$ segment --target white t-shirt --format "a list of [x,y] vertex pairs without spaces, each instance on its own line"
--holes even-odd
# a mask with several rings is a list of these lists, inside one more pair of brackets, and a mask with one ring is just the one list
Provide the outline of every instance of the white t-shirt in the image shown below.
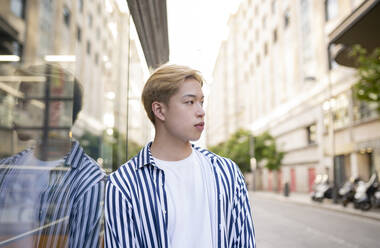
[[168,235],[171,248],[202,247],[213,247],[214,223],[211,208],[213,204],[209,198],[209,192],[211,183],[208,182],[209,174],[204,170],[211,166],[199,155],[197,151],[193,149],[191,155],[183,160],[177,161],[165,161],[154,158],[157,166],[165,172],[165,188],[167,193],[168,207]]

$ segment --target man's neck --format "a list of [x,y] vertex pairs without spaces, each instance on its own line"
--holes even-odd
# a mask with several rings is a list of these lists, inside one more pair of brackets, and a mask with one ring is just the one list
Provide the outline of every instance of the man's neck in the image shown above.
[[182,160],[189,156],[191,154],[192,150],[192,149],[191,145],[189,141],[183,141],[178,139],[168,138],[168,136],[158,135],[156,134],[155,138],[152,144],[151,149],[152,156],[158,159],[168,161],[177,161]]
[[40,142],[40,144],[36,146],[36,148],[34,151],[34,156],[39,159],[43,161],[47,161],[56,160],[63,158],[71,149],[71,141],[68,137],[68,139],[48,139],[46,144]]

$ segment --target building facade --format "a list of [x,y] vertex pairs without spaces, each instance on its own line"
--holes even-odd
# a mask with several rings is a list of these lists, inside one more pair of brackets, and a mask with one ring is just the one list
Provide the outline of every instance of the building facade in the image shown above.
[[289,183],[292,191],[310,192],[316,174],[328,174],[332,182],[338,186],[351,177],[359,176],[366,181],[375,170],[380,171],[380,149],[379,145],[380,133],[374,130],[380,130],[379,116],[376,110],[376,105],[357,101],[352,92],[352,86],[357,81],[356,70],[339,65],[329,58],[329,34],[340,25],[345,18],[367,1],[358,0],[354,1],[332,0],[323,1],[295,0],[281,1],[277,0],[267,1],[244,0],[235,14],[231,16],[229,23],[229,36],[222,44],[214,69],[208,116],[211,128],[207,130],[207,144],[211,146],[227,139],[230,134],[240,128],[249,129],[256,135],[268,130],[276,139],[277,145],[285,154],[280,171],[272,172],[262,167],[255,171],[257,187],[267,190],[281,190],[285,182]]

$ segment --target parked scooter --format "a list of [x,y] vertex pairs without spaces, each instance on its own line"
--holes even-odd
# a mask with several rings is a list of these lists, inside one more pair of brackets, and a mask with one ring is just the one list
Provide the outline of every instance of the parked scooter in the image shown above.
[[348,181],[340,188],[338,193],[341,200],[342,205],[346,208],[347,204],[354,201],[354,197],[356,192],[356,187],[359,181],[360,181],[359,178],[350,178],[352,179]]
[[372,199],[377,191],[378,185],[378,178],[377,173],[374,173],[368,182],[359,181],[354,198],[354,207],[360,209],[364,211],[368,211],[372,206]]
[[311,194],[311,198],[313,201],[322,202],[324,198],[328,198],[331,199],[332,195],[332,188],[329,184],[328,175],[324,174],[326,175],[318,175],[315,180],[313,188],[314,188],[314,190]]
[[373,203],[373,207],[376,208],[380,208],[380,186],[378,186],[378,188],[376,192],[374,194]]

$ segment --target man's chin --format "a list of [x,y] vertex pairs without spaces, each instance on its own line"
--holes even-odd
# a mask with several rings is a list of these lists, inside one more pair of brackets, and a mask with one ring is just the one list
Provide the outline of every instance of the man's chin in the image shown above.
[[22,141],[27,141],[32,139],[33,138],[32,135],[31,135],[27,133],[25,133],[17,132],[18,139]]
[[199,140],[200,139],[200,135],[199,137],[194,137],[190,138],[190,141],[194,142]]

